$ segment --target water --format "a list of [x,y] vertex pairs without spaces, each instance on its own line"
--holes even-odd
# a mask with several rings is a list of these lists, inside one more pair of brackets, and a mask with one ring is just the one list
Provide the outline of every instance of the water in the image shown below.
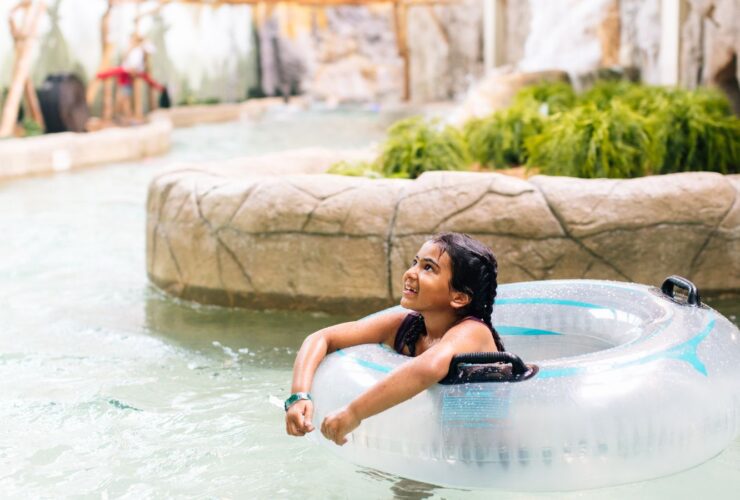
[[[303,113],[297,122],[291,113],[278,113],[264,123],[211,125],[175,131],[173,152],[167,158],[90,169],[62,175],[0,184],[0,301],[0,490],[4,498],[283,498],[533,498],[532,494],[478,492],[442,489],[355,467],[302,440],[284,435],[283,412],[272,403],[289,393],[292,361],[303,337],[312,331],[347,318],[279,312],[254,312],[202,306],[173,299],[148,286],[145,274],[145,199],[148,180],[172,161],[217,159],[304,146],[358,147],[380,138],[387,121],[371,113]],[[695,497],[701,494],[730,499],[740,488],[740,440],[711,461],[689,471],[659,480],[594,491],[537,496],[547,498]],[[737,323],[740,301],[731,298],[713,303]]]

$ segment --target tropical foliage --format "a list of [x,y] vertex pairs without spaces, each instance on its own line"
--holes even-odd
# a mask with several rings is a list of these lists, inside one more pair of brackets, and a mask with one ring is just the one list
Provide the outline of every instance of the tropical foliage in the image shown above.
[[548,175],[627,178],[653,174],[701,170],[734,173],[740,172],[740,120],[733,115],[728,100],[720,93],[709,89],[689,90],[641,85],[625,81],[601,81],[579,96],[565,83],[544,83],[525,88],[517,94],[511,107],[482,118],[470,119],[460,131],[437,121],[414,118],[399,121],[390,128],[380,156],[374,163],[335,165],[332,172],[356,175],[417,178],[423,172],[433,170],[458,170],[470,168],[473,162],[485,167],[502,168],[527,164]]
[[530,105],[515,105],[510,108],[497,112],[486,118],[469,120],[465,125],[463,129],[473,159],[481,165],[489,167],[502,168],[526,163],[528,159],[528,152],[525,148],[525,140],[542,132],[545,123],[545,119],[538,110],[538,106]]

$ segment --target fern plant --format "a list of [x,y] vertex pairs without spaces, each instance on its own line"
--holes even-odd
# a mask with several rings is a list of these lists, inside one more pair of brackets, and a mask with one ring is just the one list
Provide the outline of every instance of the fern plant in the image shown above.
[[651,173],[659,161],[658,153],[652,139],[646,119],[619,101],[614,101],[601,111],[595,103],[589,103],[559,115],[557,120],[552,120],[542,133],[528,139],[525,144],[530,154],[528,166],[537,166],[544,174],[592,178],[602,177],[625,178],[642,176]]
[[486,118],[469,120],[464,127],[464,133],[473,159],[481,165],[490,167],[503,168],[526,163],[528,155],[525,145],[526,139],[542,132],[546,120],[535,107],[520,104],[493,114]]
[[421,117],[412,117],[395,123],[389,129],[387,138],[378,161],[379,170],[387,177],[416,178],[424,172],[438,170],[463,170],[470,165],[471,159],[464,137],[460,131],[450,126],[443,126],[439,120],[426,120]]
[[571,109],[577,102],[576,95],[571,85],[564,82],[545,82],[528,86],[519,91],[514,99],[513,107],[531,107],[537,109],[543,115],[550,115]]
[[666,173],[686,171],[716,171],[724,174],[740,172],[740,120],[730,113],[729,103],[723,97],[711,92],[698,92],[676,91],[666,95],[647,106],[643,106],[643,111],[648,112],[652,135],[661,159],[657,169],[658,173]]
[[383,174],[379,171],[377,163],[360,161],[356,162],[344,161],[340,161],[330,166],[326,173],[331,174],[360,177],[381,178]]

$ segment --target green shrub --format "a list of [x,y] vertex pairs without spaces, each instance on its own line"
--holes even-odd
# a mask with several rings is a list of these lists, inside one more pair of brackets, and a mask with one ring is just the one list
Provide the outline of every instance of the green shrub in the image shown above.
[[724,97],[712,92],[691,92],[676,90],[648,105],[643,106],[644,112],[648,113],[651,131],[660,158],[657,168],[657,173],[668,173],[686,171],[714,171],[726,174],[740,172],[740,120],[731,115],[729,104]]
[[535,108],[523,105],[518,105],[495,113],[486,118],[469,120],[464,127],[464,133],[473,159],[481,165],[490,167],[503,168],[526,163],[528,156],[525,146],[525,140],[542,132],[544,127],[545,119]]
[[43,135],[44,131],[40,124],[34,120],[30,118],[24,118],[22,122],[22,126],[25,132],[25,136],[34,136]]
[[357,162],[341,161],[334,164],[328,169],[326,173],[340,175],[362,177],[381,178],[382,176],[377,164],[368,162]]
[[593,87],[578,97],[578,106],[593,104],[599,109],[607,109],[610,105],[612,101],[618,98],[628,103],[630,107],[635,108],[633,100],[637,101],[650,98],[654,88],[634,84],[628,81],[600,81],[595,83]]
[[378,161],[379,169],[385,177],[416,178],[424,172],[438,170],[462,170],[469,166],[471,160],[462,132],[450,126],[444,126],[437,120],[428,121],[420,117],[414,117],[398,121],[388,129],[388,138],[383,146],[381,155]]
[[556,120],[551,120],[541,134],[532,137],[525,142],[530,155],[528,165],[539,167],[544,174],[594,178],[602,177],[627,178],[649,174],[658,162],[656,149],[651,137],[647,120],[618,100],[601,109],[594,103],[586,104],[559,115]]
[[515,97],[513,107],[533,107],[545,115],[550,115],[571,109],[576,103],[576,95],[571,85],[564,82],[545,82],[528,86],[519,91]]

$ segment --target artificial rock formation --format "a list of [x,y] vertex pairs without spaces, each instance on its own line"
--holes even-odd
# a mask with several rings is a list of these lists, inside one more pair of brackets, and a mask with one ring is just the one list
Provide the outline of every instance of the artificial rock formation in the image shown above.
[[364,313],[392,304],[399,299],[401,275],[420,245],[430,236],[441,231],[460,231],[470,233],[493,247],[498,257],[501,283],[525,280],[560,278],[598,278],[658,284],[669,274],[683,275],[694,281],[704,291],[740,290],[740,176],[724,176],[713,173],[687,173],[628,180],[589,180],[536,176],[528,180],[492,173],[430,172],[415,180],[378,180],[328,175],[270,175],[297,158],[303,158],[303,171],[319,172],[331,164],[330,152],[315,150],[270,156],[274,169],[248,161],[225,170],[215,166],[174,171],[156,178],[149,187],[146,264],[151,281],[172,294],[204,302],[260,308],[293,308]]

